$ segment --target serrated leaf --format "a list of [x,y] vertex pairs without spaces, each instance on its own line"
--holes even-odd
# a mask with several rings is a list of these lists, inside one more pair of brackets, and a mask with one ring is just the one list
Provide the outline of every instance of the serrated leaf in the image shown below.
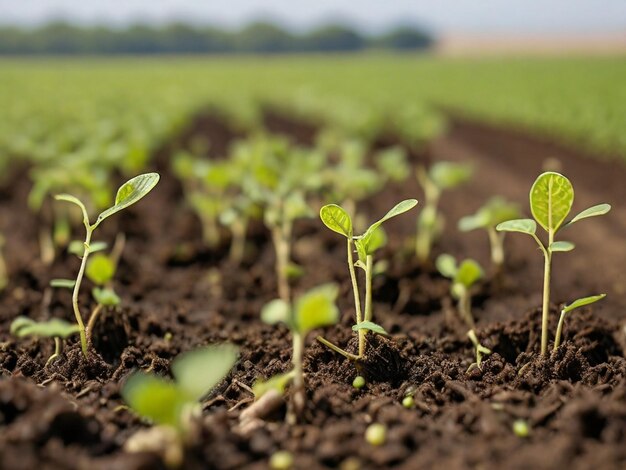
[[284,392],[288,384],[292,381],[295,374],[293,370],[288,372],[276,375],[266,380],[257,379],[252,388],[256,401],[266,393],[271,390],[275,390],[282,395]]
[[388,335],[385,329],[381,326],[373,322],[369,321],[363,321],[363,322],[353,325],[352,328],[353,331],[366,330],[371,331],[378,334],[384,335]]
[[578,214],[571,220],[566,225],[570,225],[578,221],[586,218],[598,216],[603,215],[607,213],[611,210],[611,205],[604,203],[606,204],[600,204],[589,208],[583,211]]
[[482,278],[484,274],[482,268],[475,260],[467,259],[462,261],[458,269],[457,273],[455,277],[455,281],[463,285],[467,288],[469,288],[480,279]]
[[198,401],[209,393],[228,373],[237,361],[238,355],[238,348],[229,344],[223,344],[194,350],[181,354],[172,362],[171,369],[177,385],[189,395],[194,401]]
[[173,426],[178,429],[181,425],[180,420],[182,411],[186,405],[193,402],[185,392],[170,381],[154,375],[141,372],[134,372],[127,380],[122,389],[121,394],[124,400],[136,414],[157,424]]
[[89,259],[85,273],[88,278],[94,283],[101,286],[112,280],[115,274],[115,264],[108,255],[98,253]]
[[54,288],[63,288],[72,289],[75,287],[76,281],[71,279],[52,279],[50,282],[50,286]]
[[438,271],[445,277],[452,279],[456,276],[458,270],[457,265],[456,259],[452,256],[448,254],[442,254],[437,257],[435,264]]
[[573,243],[566,241],[557,241],[552,243],[549,247],[549,251],[554,252],[567,252],[572,250],[576,247]]
[[530,205],[533,216],[537,222],[549,233],[555,233],[560,227],[570,212],[574,198],[574,191],[570,181],[564,176],[558,173],[552,172],[547,172],[540,175],[531,188],[530,193]]
[[291,320],[290,317],[290,306],[286,302],[281,299],[274,299],[266,304],[261,311],[261,320],[265,323],[271,325],[283,322],[289,326]]
[[526,233],[527,234],[534,235],[536,232],[537,225],[535,221],[531,219],[516,219],[503,222],[497,225],[496,228],[497,231]]
[[100,223],[105,219],[126,208],[137,202],[145,196],[156,186],[161,176],[157,173],[147,173],[135,177],[128,181],[119,188],[116,197],[114,205],[101,213],[98,217],[94,227]]
[[352,238],[352,222],[348,213],[341,207],[335,204],[330,204],[323,206],[320,210],[320,218],[326,227],[349,238]]
[[112,289],[95,287],[92,291],[92,294],[95,300],[100,304],[104,306],[116,306],[121,303],[121,299]]
[[562,310],[563,313],[568,313],[575,309],[592,304],[606,297],[606,293],[582,298],[576,300],[568,305],[565,306]]
[[17,317],[12,323],[10,329],[11,333],[18,337],[35,336],[33,337],[66,338],[74,334],[78,333],[79,329],[77,325],[60,319],[53,319],[46,321],[36,322],[26,317]]
[[311,330],[325,326],[336,324],[339,319],[339,311],[335,303],[338,293],[338,287],[334,284],[325,284],[310,290],[297,300],[294,311],[294,327],[300,334],[305,335]]

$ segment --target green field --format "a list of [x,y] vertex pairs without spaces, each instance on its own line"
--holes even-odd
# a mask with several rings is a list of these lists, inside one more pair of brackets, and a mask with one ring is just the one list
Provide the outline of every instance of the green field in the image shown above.
[[365,55],[325,56],[194,58],[54,59],[8,59],[0,61],[0,100],[2,111],[0,126],[0,149],[4,156],[37,153],[49,158],[78,147],[99,148],[102,143],[129,144],[151,148],[206,105],[220,105],[245,126],[254,126],[258,119],[259,104],[271,102],[350,130],[365,133],[391,122],[408,134],[430,135],[438,130],[438,122],[426,108],[439,105],[488,121],[525,128],[597,153],[626,155],[626,60],[622,57],[600,58],[519,58],[459,59],[409,55]]

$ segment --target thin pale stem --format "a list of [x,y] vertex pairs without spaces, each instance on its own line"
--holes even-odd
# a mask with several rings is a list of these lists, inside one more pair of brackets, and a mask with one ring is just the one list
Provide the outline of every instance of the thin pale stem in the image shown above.
[[45,265],[50,265],[53,263],[55,256],[55,252],[54,243],[52,238],[51,233],[49,228],[42,228],[39,233],[40,258]]
[[[416,241],[416,254],[419,260],[422,264],[426,264],[429,260],[432,247],[434,241],[437,222],[438,206],[440,195],[439,191],[430,182],[425,186],[426,204],[420,215],[418,222]],[[424,217],[429,217],[432,220],[424,221]]]
[[276,256],[276,270],[279,298],[289,304],[290,302],[290,287],[288,277],[288,269],[290,254],[290,241],[291,227],[289,221],[284,221],[281,225],[272,229],[272,236],[275,248]]
[[491,252],[491,258],[493,263],[498,271],[501,270],[504,263],[504,232],[497,232],[495,227],[488,227],[488,233],[490,242]]
[[464,288],[461,292],[458,302],[458,308],[460,315],[462,319],[471,330],[476,326],[471,312],[471,296],[468,289]]
[[229,255],[230,259],[236,264],[240,264],[243,259],[245,250],[246,233],[247,229],[247,220],[243,219],[242,221],[236,221],[232,224],[231,229],[232,233],[232,237]]
[[91,227],[86,227],[86,236],[84,244],[85,248],[80,267],[77,277],[73,292],[72,299],[73,310],[75,315],[76,321],[78,325],[82,351],[86,358],[87,355],[87,348],[88,346],[85,327],[79,307],[78,300],[80,289],[90,251],[89,245],[91,241],[91,237],[93,231]]
[[[372,321],[373,312],[372,303],[372,283],[373,261],[373,255],[366,255],[366,268],[365,272],[366,280],[365,303],[364,312],[364,321]],[[359,335],[359,356],[363,357],[365,353],[366,343],[366,338],[367,330],[360,329],[358,333]]]
[[[541,355],[546,355],[548,348],[548,339],[549,317],[550,292],[551,270],[551,257],[552,255],[549,249],[544,249],[544,277],[543,292],[542,315],[541,349]],[[553,235],[550,233],[548,248],[552,243],[553,239]]]
[[562,331],[564,322],[566,315],[565,311],[561,311],[561,312],[556,332],[555,337],[554,346],[553,350],[555,351],[559,348],[561,341]]
[[220,235],[219,228],[216,221],[215,217],[208,215],[202,216],[203,233],[203,237],[206,244],[211,248],[215,248],[219,245],[220,241]]
[[4,257],[3,250],[3,244],[0,237],[0,292],[7,286],[8,282],[8,273]]
[[88,344],[92,344],[92,337],[95,326],[96,323],[103,308],[103,305],[98,303],[92,312],[89,319],[87,326],[86,332]]
[[48,359],[45,365],[47,366],[49,363],[53,361],[60,356],[62,348],[62,342],[61,338],[57,337],[54,338],[55,344],[55,352]]
[[356,361],[360,360],[363,356],[353,354],[346,351],[320,336],[319,335],[316,339],[330,349],[342,355],[349,360]]
[[111,251],[110,259],[117,270],[117,268],[119,263],[125,247],[126,241],[126,237],[124,233],[119,233],[116,237],[115,242]]
[[292,408],[287,418],[288,424],[295,424],[304,411],[305,399],[303,364],[303,358],[304,336],[293,331],[293,353],[292,362],[294,374],[293,385],[294,391]]

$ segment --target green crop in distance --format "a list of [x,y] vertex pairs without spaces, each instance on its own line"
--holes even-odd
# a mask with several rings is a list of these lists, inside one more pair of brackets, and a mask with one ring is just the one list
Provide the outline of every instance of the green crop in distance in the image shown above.
[[[608,204],[600,204],[586,209],[571,219],[567,219],[570,213],[574,200],[574,190],[570,181],[563,175],[553,172],[545,172],[539,176],[530,189],[530,206],[534,219],[519,219],[503,222],[496,227],[497,231],[520,232],[529,235],[536,241],[544,257],[544,276],[542,314],[541,354],[546,355],[548,348],[548,329],[550,294],[551,266],[553,253],[570,251],[574,249],[574,244],[568,241],[559,241],[555,239],[560,230],[586,218],[603,215],[609,212],[612,207]],[[547,241],[543,242],[537,235],[537,224],[543,228],[547,235]]]
[[483,278],[484,273],[481,267],[475,260],[469,259],[465,259],[458,266],[456,259],[452,256],[448,254],[441,254],[436,261],[436,266],[439,272],[444,276],[452,280],[450,291],[452,295],[458,302],[458,312],[461,318],[470,329],[474,328],[475,324],[471,309],[471,292],[474,285]]

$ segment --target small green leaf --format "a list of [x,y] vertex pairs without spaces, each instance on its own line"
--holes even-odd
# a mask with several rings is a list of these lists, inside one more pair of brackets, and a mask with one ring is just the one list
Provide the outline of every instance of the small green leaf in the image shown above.
[[407,199],[397,204],[390,210],[380,219],[376,222],[371,225],[363,236],[364,238],[367,232],[372,232],[378,228],[381,224],[390,219],[408,211],[417,205],[418,201],[415,199]]
[[300,334],[305,335],[312,330],[321,327],[335,324],[339,319],[339,311],[335,303],[338,293],[338,287],[334,284],[325,284],[310,290],[297,300],[295,307],[294,314],[294,324],[295,328]]
[[235,364],[238,358],[238,348],[229,344],[223,344],[192,350],[176,357],[172,363],[171,370],[177,384],[193,401],[197,401],[205,396],[225,377]]
[[341,207],[335,204],[330,204],[323,206],[320,210],[320,218],[325,225],[330,229],[348,238],[352,238],[352,222],[350,217],[346,211]]
[[517,219],[503,222],[497,225],[496,228],[497,231],[512,232],[516,232],[525,233],[530,235],[534,235],[536,231],[537,226],[535,221],[531,219]]
[[451,279],[455,278],[458,271],[457,263],[454,257],[448,254],[442,254],[437,257],[435,264],[438,270],[443,276]]
[[78,206],[81,210],[83,217],[83,222],[87,227],[89,224],[89,220],[87,211],[85,206],[79,199],[74,196],[67,194],[59,194],[55,196],[56,201],[57,200],[72,203]]
[[116,306],[121,303],[121,299],[112,289],[95,287],[92,291],[92,294],[96,302],[104,306]]
[[282,322],[289,326],[290,320],[290,306],[286,302],[281,299],[274,299],[264,306],[261,312],[261,320],[265,323],[271,325]]
[[48,337],[52,338],[57,337],[62,338],[66,338],[75,334],[79,331],[78,326],[60,319],[53,319],[46,321],[36,322],[26,317],[17,317],[12,323],[10,329],[11,333],[18,337],[32,336],[37,337]]
[[479,228],[485,228],[494,227],[503,222],[519,218],[520,214],[519,207],[515,204],[511,203],[500,197],[495,197],[491,199],[474,214],[460,219],[458,225],[460,231],[470,231]]
[[572,250],[576,247],[573,243],[566,241],[557,241],[552,243],[549,247],[549,251],[554,252],[567,252]]
[[429,173],[429,177],[436,186],[441,189],[450,189],[458,186],[471,178],[473,171],[472,166],[467,164],[461,164],[450,162],[437,162],[431,166]]
[[591,217],[603,215],[607,213],[611,210],[611,205],[604,203],[606,204],[600,204],[589,208],[583,211],[578,214],[571,220],[566,225],[570,225],[580,220]]
[[93,227],[97,226],[105,219],[137,202],[145,196],[156,186],[159,181],[160,177],[158,173],[147,173],[135,177],[128,181],[119,188],[116,197],[114,206],[102,212],[98,217],[96,222]]
[[565,306],[562,310],[563,313],[568,313],[575,309],[592,304],[606,297],[606,294],[597,295],[581,298],[576,300],[570,304]]
[[570,212],[574,198],[574,191],[571,182],[564,176],[558,173],[552,172],[545,172],[539,176],[531,188],[530,193],[530,205],[533,216],[537,222],[549,233],[555,233],[560,227]]
[[461,231],[466,232],[474,230],[480,228],[484,228],[488,226],[489,219],[485,215],[477,213],[477,214],[465,216],[460,219],[458,223],[458,229]]
[[54,288],[62,288],[73,289],[75,286],[76,282],[75,280],[67,279],[54,279],[50,281],[50,286]]
[[[78,240],[74,240],[69,243],[68,248],[68,252],[75,255],[79,257],[84,257],[85,247],[84,242]],[[106,249],[108,245],[106,242],[97,241],[93,242],[89,245],[89,254],[97,253]]]
[[186,405],[193,402],[185,392],[170,381],[154,375],[141,372],[134,372],[127,380],[122,389],[121,394],[124,400],[131,408],[138,415],[160,425],[168,425],[179,429],[182,411]]
[[98,253],[89,259],[85,273],[90,280],[97,285],[103,285],[112,280],[115,274],[115,265],[109,256],[101,253]]
[[257,400],[270,390],[275,390],[282,395],[289,384],[293,379],[295,375],[294,371],[292,370],[288,372],[276,375],[266,380],[258,379],[255,382],[252,388],[256,400]]
[[484,274],[482,268],[475,260],[467,259],[462,261],[458,269],[458,271],[455,277],[455,282],[461,283],[463,285],[467,288],[469,288],[482,278]]
[[387,243],[387,237],[383,227],[379,226],[373,231],[368,230],[361,238],[355,240],[355,244],[359,258],[364,263],[367,255],[373,255],[376,251]]
[[363,322],[353,325],[352,328],[353,331],[366,330],[371,331],[378,334],[384,335],[388,335],[385,329],[381,326],[373,322],[369,321],[363,321]]

